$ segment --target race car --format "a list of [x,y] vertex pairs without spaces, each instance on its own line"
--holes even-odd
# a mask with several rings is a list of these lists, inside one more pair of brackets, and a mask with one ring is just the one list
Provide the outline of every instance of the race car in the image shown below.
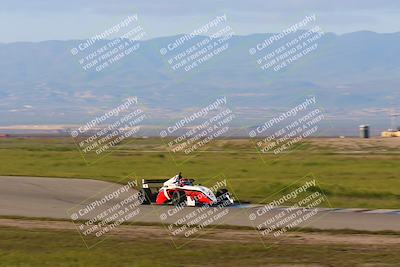
[[[194,185],[194,179],[183,178],[180,172],[179,174],[167,180],[142,180],[142,185],[141,194],[143,197],[143,204],[149,204],[154,203],[158,205],[163,205],[168,204],[177,206],[178,205],[192,206],[211,205],[216,205],[223,204],[224,206],[228,206],[234,204],[234,201],[226,189],[220,189],[214,194],[212,190],[204,186],[198,185]],[[161,184],[163,186],[156,186]]]

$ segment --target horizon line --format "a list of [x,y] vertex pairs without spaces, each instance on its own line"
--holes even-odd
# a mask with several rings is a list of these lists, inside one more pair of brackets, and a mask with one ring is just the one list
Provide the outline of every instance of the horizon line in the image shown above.
[[[1,45],[19,44],[24,43],[36,43],[34,44],[49,42],[63,42],[78,41],[82,41],[90,39],[90,36],[89,38],[81,39],[51,39],[36,41],[20,41],[0,42]],[[400,30],[395,32],[379,32],[368,30],[359,30],[357,31],[347,32],[343,33],[327,32],[324,33],[327,34],[332,34],[338,36],[342,36],[350,34],[359,33],[363,32],[364,33],[371,33],[376,34],[389,35],[400,34]],[[148,39],[138,40],[137,42],[151,41],[156,39],[160,39],[181,36],[188,35],[188,33],[178,33],[180,34],[162,36],[154,37]],[[256,33],[246,34],[240,35],[242,34],[236,34],[232,36],[234,37],[247,37],[255,35],[267,35],[278,34],[278,32],[266,32],[264,33]],[[113,40],[121,37],[114,37],[116,38],[111,38],[99,39],[102,40]],[[196,37],[205,37],[208,35],[196,35]],[[301,29],[297,31],[306,31],[309,29]],[[130,38],[126,38],[124,39],[128,39]]]

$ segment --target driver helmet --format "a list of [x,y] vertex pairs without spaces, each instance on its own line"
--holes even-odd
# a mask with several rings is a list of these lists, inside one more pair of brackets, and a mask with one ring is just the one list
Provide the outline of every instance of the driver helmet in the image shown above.
[[179,186],[192,185],[192,183],[189,179],[185,178],[181,178],[179,182]]

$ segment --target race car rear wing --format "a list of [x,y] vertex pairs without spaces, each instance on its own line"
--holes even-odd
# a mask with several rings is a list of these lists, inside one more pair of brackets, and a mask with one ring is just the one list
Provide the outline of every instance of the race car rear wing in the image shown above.
[[169,179],[142,179],[142,187],[145,188],[156,187],[160,187],[164,184],[163,183],[167,181]]

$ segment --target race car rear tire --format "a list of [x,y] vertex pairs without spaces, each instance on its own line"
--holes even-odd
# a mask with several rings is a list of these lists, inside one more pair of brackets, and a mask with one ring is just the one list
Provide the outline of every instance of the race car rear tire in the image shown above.
[[151,190],[148,188],[142,188],[140,191],[141,197],[143,200],[142,204],[147,205],[151,204],[152,196]]
[[181,204],[181,203],[185,202],[186,199],[186,195],[184,191],[179,190],[175,191],[172,195],[172,198],[171,203],[176,206],[177,205]]

